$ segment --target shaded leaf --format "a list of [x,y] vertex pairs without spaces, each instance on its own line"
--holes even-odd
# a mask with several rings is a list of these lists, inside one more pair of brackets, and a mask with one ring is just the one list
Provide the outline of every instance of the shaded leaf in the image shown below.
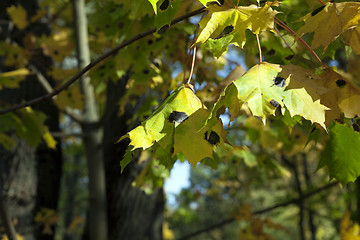
[[25,9],[24,9],[22,5],[17,5],[19,6],[12,5],[6,9],[11,19],[18,29],[22,30],[27,27],[28,23],[29,23],[27,19],[27,13]]
[[296,39],[307,33],[315,32],[313,40],[311,46],[314,49],[323,46],[325,50],[330,42],[334,41],[338,36],[348,30],[356,27],[360,18],[360,3],[356,2],[350,2],[336,3],[328,2],[324,8],[320,11],[315,14],[310,13],[300,19],[305,21],[305,25],[299,29],[296,33]]
[[320,161],[318,165],[318,169],[327,166],[329,173],[331,179],[334,178],[344,184],[355,181],[360,174],[360,163],[359,159],[360,153],[360,133],[353,131],[352,128],[345,125],[335,124],[329,128],[330,135],[330,139],[327,143],[321,157]]

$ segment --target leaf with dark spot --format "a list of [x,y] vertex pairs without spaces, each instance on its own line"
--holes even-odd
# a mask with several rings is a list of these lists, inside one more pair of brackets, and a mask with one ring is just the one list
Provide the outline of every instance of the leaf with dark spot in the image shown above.
[[346,81],[341,79],[340,79],[336,81],[336,85],[340,88],[341,88],[345,87],[346,83]]
[[169,6],[169,0],[164,0],[160,6],[160,8],[159,6],[160,10],[165,11]]
[[178,123],[180,123],[186,120],[187,118],[188,120],[188,115],[184,112],[174,111],[169,115],[168,120],[170,122],[174,122],[174,121]]
[[270,104],[275,107],[275,108],[280,106],[280,104],[276,101],[272,99],[271,101],[270,99]]
[[281,77],[276,77],[273,79],[274,85],[276,85],[278,87],[285,87],[286,83],[285,79]]
[[230,25],[228,26],[226,26],[222,32],[215,38],[213,39],[219,39],[225,36],[230,33],[234,30],[234,26]]
[[267,51],[267,55],[270,56],[274,55],[276,52],[274,49],[269,49],[271,50]]
[[314,10],[311,14],[311,16],[315,16],[317,14],[322,11],[322,9],[326,6],[324,5]]
[[294,55],[290,55],[284,58],[289,61],[290,60],[294,57]]
[[144,75],[145,74],[149,74],[151,72],[147,69],[146,69],[142,71]]
[[220,142],[220,138],[218,134],[216,132],[212,131],[211,131],[209,136],[208,137],[208,132],[205,132],[205,137],[203,138],[211,144],[211,145],[215,145],[219,143]]

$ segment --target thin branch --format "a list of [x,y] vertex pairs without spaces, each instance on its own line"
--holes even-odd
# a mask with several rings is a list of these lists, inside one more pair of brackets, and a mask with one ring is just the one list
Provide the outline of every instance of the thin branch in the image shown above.
[[[36,98],[21,104],[16,105],[12,107],[6,109],[0,110],[0,115],[35,104],[55,96],[68,87],[76,81],[83,75],[87,72],[92,68],[110,56],[114,55],[121,49],[131,44],[136,41],[141,39],[156,32],[156,28],[152,28],[128,40],[123,41],[121,44],[105,53],[90,63],[85,67],[73,76],[72,78],[62,85],[58,87],[52,92],[43,96]],[[201,13],[205,11],[205,7],[199,9],[184,15],[178,18],[174,19],[171,23],[171,26],[182,21],[186,19]],[[170,26],[166,26],[163,28],[167,28]]]
[[294,55],[295,53],[292,49],[290,45],[288,43],[284,37],[280,32],[276,26],[274,28],[275,32],[279,35],[284,42],[285,44]]
[[[46,78],[37,68],[36,66],[31,64],[30,66],[30,70],[36,74],[38,81],[44,89],[48,94],[52,93],[54,91],[48,80]],[[79,114],[76,114],[73,109],[72,109],[68,107],[61,111],[68,116],[73,120],[78,123],[81,123],[83,120]],[[55,101],[56,96],[54,96],[53,98]]]
[[74,137],[81,138],[85,136],[87,134],[83,133],[72,133],[56,132],[51,132],[51,135],[56,138],[70,138]]
[[320,0],[317,1],[324,5],[326,4]]
[[[225,225],[236,221],[236,217],[232,217],[202,229],[189,234],[178,239],[176,240],[186,240],[206,232],[219,228]],[[253,215],[257,215],[272,211],[273,210],[281,207],[285,207],[289,205],[296,204],[299,202],[299,198],[295,198],[288,201],[278,204],[262,209],[252,212]],[[322,187],[309,192],[309,193],[303,195],[303,200],[312,196],[327,189],[331,188],[337,185],[338,183],[339,182],[334,182],[326,185]]]
[[[315,52],[311,48],[300,36],[298,39],[310,52],[322,66],[324,70],[325,69],[327,68],[322,62]],[[279,19],[276,17],[274,17],[274,22],[282,27],[287,31],[293,35],[296,39],[296,34],[292,29]]]
[[196,49],[197,49],[195,45],[193,48],[193,55],[191,67],[188,80],[187,79],[187,84],[191,84],[190,83],[192,77],[195,64],[196,56]]
[[262,54],[260,42],[259,38],[259,34],[256,34],[257,43],[259,51],[259,63],[262,63]]

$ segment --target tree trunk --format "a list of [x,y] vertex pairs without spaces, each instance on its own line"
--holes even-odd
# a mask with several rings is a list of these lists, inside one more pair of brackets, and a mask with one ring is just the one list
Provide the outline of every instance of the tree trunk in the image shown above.
[[[94,88],[90,82],[90,78],[86,76],[82,76],[80,79],[80,85],[84,98],[83,121],[81,125],[83,134],[83,142],[85,149],[85,153],[87,161],[89,173],[89,217],[88,222],[90,240],[107,240],[107,226],[106,203],[106,197],[105,174],[102,144],[102,140],[103,130],[98,123],[99,119],[99,115],[97,109],[97,104],[95,99]],[[78,66],[80,70],[90,63],[90,54],[88,36],[88,30],[87,19],[85,9],[85,0],[73,0],[73,6],[75,29],[77,50]]]
[[[43,234],[43,224],[34,222],[35,215],[42,209],[52,209],[56,215],[59,192],[61,172],[62,157],[59,138],[56,150],[50,149],[42,143],[36,148],[30,146],[25,140],[16,138],[14,133],[9,133],[16,139],[16,145],[9,152],[0,146],[0,183],[4,190],[3,194],[7,197],[11,216],[10,217],[17,222],[14,229],[28,240],[35,239],[53,239],[54,234]],[[19,89],[3,89],[1,92],[1,101],[11,104],[15,104],[25,100],[29,100],[44,94],[45,92],[38,82],[36,75],[30,75],[21,84]],[[27,33],[31,32],[38,35],[49,34],[50,30],[49,25],[43,22],[34,22],[25,29],[21,31],[15,28],[8,28],[4,27],[0,33],[0,39],[15,43],[22,47],[23,42],[23,38]],[[59,131],[59,119],[58,110],[51,100],[47,100],[35,106],[34,109],[45,113],[47,116],[46,124],[50,131]],[[1,1],[0,6],[0,19],[10,21],[6,11],[8,7],[14,4],[21,4],[26,10],[29,18],[37,13],[39,8],[37,0],[20,0],[16,1]],[[35,55],[30,59],[30,63],[37,66],[39,70],[45,75],[47,69],[52,63],[51,59],[41,54]],[[13,69],[3,66],[1,57],[0,62],[0,71],[8,71]],[[49,84],[54,85],[53,81]]]
[[164,206],[163,188],[156,189],[153,194],[147,195],[141,190],[132,186],[133,180],[137,177],[142,169],[136,164],[134,159],[132,163],[127,166],[122,174],[120,172],[120,162],[127,148],[127,143],[124,141],[114,144],[118,139],[133,127],[127,125],[128,120],[132,118],[135,113],[135,109],[128,104],[124,114],[120,117],[118,113],[119,108],[113,106],[113,103],[117,103],[120,97],[125,94],[125,86],[129,76],[126,76],[114,83],[109,80],[107,90],[107,103],[106,108],[107,116],[104,123],[104,157],[106,161],[107,204],[108,208],[109,239],[114,240],[126,239],[137,240],[158,240],[162,239],[162,225]]

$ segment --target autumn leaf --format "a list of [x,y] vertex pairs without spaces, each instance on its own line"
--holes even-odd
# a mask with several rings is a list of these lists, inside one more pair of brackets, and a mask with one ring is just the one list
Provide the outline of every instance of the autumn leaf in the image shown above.
[[314,32],[314,36],[311,47],[314,49],[323,46],[325,50],[328,45],[344,32],[357,26],[360,19],[360,3],[356,2],[350,2],[336,3],[328,2],[325,6],[320,12],[315,13],[310,13],[299,20],[305,21],[305,25],[299,29],[296,33],[296,39],[300,38],[303,34]]
[[209,12],[200,22],[199,35],[195,43],[204,43],[208,41],[207,46],[214,51],[215,56],[218,57],[225,51],[228,45],[232,43],[239,47],[243,47],[246,41],[245,30],[250,29],[255,34],[259,34],[261,31],[272,30],[274,23],[274,17],[278,12],[272,9],[267,4],[263,7],[258,7],[254,5],[248,6],[242,6],[228,9],[215,5],[209,7]]
[[14,88],[19,87],[19,83],[24,80],[26,76],[30,74],[30,71],[26,68],[22,68],[8,72],[0,73],[0,91],[3,87],[10,88]]
[[353,84],[344,77],[336,72],[329,68],[320,75],[321,79],[314,79],[317,84],[328,89],[329,90],[321,95],[321,103],[325,105],[332,110],[326,112],[326,120],[328,126],[332,120],[341,118],[341,113],[344,113],[344,116],[348,118],[352,118],[356,116],[360,116],[360,88]]
[[334,178],[344,184],[355,181],[360,174],[360,164],[359,160],[360,152],[360,133],[356,132],[351,128],[345,125],[338,124],[334,124],[329,128],[330,136],[330,140],[328,141],[322,154],[318,165],[318,169],[327,166],[329,173],[330,179]]
[[185,121],[178,126],[175,131],[174,144],[174,154],[182,152],[185,156],[189,163],[191,163],[194,167],[203,159],[207,157],[212,159],[212,155],[214,148],[219,144],[224,144],[223,136],[223,132],[222,123],[220,119],[216,125],[210,128],[209,127],[204,127],[204,124],[209,114],[208,110],[202,108],[198,110]]
[[358,223],[352,221],[351,218],[351,213],[348,211],[346,211],[343,215],[341,220],[340,227],[341,239],[344,240],[360,240],[359,231],[360,231],[360,227]]
[[27,17],[27,13],[23,6],[19,5],[18,6],[12,5],[6,9],[13,22],[19,30],[22,30],[26,28],[29,22],[28,23]]
[[129,137],[131,141],[129,144],[133,146],[133,150],[139,148],[146,149],[150,147],[156,142],[158,142],[170,132],[172,124],[178,125],[185,120],[198,109],[203,107],[201,102],[194,93],[190,85],[186,86],[182,85],[171,94],[159,107],[152,115],[139,126],[131,131],[126,135],[122,137],[119,141],[127,137]]
[[342,36],[346,44],[347,45],[351,46],[351,47],[356,54],[360,55],[360,26],[357,26],[356,28],[348,30],[345,32],[344,33]]

